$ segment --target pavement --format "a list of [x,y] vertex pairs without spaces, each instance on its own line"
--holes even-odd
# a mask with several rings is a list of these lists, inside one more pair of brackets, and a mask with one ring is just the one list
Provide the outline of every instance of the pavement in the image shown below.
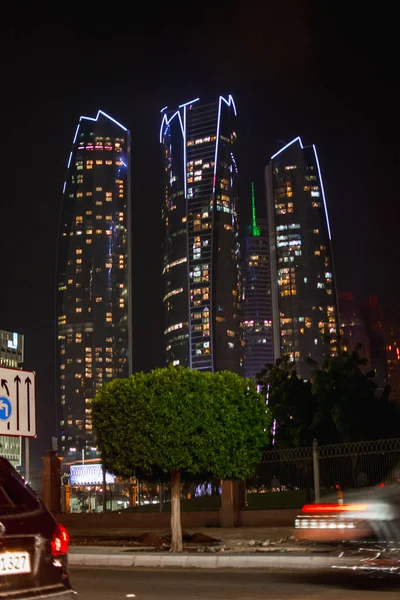
[[[214,541],[210,543],[186,543],[182,553],[171,553],[167,544],[162,548],[156,545],[143,545],[146,541],[162,537],[168,534],[169,530],[147,530],[147,536],[144,529],[89,531],[70,531],[71,543],[69,554],[69,565],[83,567],[146,568],[156,568],[243,569],[327,569],[338,563],[337,554],[330,547],[312,546],[298,543],[293,535],[293,527],[269,528],[207,528],[191,529],[188,533],[192,535],[197,533]],[[136,542],[139,537],[144,538],[141,545]]]
[[362,578],[353,574],[338,574],[333,571],[309,572],[280,570],[212,569],[113,569],[88,567],[88,568],[70,568],[71,582],[79,600],[125,600],[130,597],[139,600],[298,600],[358,600],[362,595],[362,600],[399,600],[400,582],[392,578]]

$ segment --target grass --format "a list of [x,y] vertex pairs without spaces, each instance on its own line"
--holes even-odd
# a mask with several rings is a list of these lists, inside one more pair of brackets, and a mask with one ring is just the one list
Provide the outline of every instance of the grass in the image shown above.
[[[295,490],[293,491],[270,492],[262,493],[248,493],[247,498],[247,510],[284,509],[293,509],[302,508],[305,504],[314,502],[314,495],[313,490]],[[332,490],[320,490],[321,497],[327,494],[332,494]]]
[[[221,506],[221,496],[206,496],[201,498],[185,499],[181,500],[181,512],[195,512],[218,511]],[[133,507],[129,507],[123,510],[119,510],[114,512],[138,512],[136,513],[145,512],[159,512],[160,509],[159,504],[149,504]],[[170,512],[171,507],[170,502],[165,502],[163,506],[163,512]]]

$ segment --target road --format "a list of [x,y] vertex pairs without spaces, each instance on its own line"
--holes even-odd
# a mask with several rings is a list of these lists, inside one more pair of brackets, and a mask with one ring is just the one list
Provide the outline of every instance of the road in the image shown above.
[[78,594],[78,600],[116,600],[130,598],[137,600],[255,600],[359,600],[361,593],[363,600],[398,600],[400,592],[400,575],[397,580],[370,579],[352,574],[325,573],[261,571],[239,570],[226,571],[216,570],[159,570],[97,569],[75,568],[70,570],[72,583]]

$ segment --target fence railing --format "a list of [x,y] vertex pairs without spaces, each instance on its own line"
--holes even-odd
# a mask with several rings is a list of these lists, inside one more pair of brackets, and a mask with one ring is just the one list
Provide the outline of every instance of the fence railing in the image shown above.
[[303,498],[310,500],[335,489],[347,490],[382,484],[400,483],[400,437],[395,439],[379,440],[320,446],[316,443],[310,447],[266,451],[253,477],[247,479],[247,494],[260,494],[279,491],[296,492],[304,491]]
[[[381,484],[400,484],[400,438],[320,446],[315,443],[313,447],[277,450],[273,449],[265,452],[253,476],[246,480],[247,503],[249,508],[295,508],[339,489],[343,491]],[[126,503],[132,506],[152,504],[163,505],[170,502],[170,488],[167,483],[162,486],[139,481],[135,487],[125,482],[117,482],[106,486],[107,510],[115,510]],[[182,486],[182,499],[187,503],[214,510],[220,492],[218,481],[201,484],[187,483]],[[95,489],[83,485],[80,491],[73,490],[74,501],[78,510],[82,510],[87,506],[96,506],[102,502]],[[42,489],[43,469],[30,470],[30,485],[41,497]],[[285,492],[280,494],[271,492]]]

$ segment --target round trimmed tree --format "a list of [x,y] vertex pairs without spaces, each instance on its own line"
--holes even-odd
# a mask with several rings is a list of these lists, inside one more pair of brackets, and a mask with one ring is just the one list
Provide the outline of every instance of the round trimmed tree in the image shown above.
[[129,477],[139,472],[151,479],[163,474],[169,476],[171,481],[171,527],[172,535],[171,552],[182,552],[182,536],[180,512],[181,478],[205,475],[222,479],[242,479],[252,475],[267,445],[270,425],[266,412],[265,400],[256,391],[254,382],[228,371],[213,373],[172,367],[154,370],[148,373],[139,372],[126,379],[117,379],[103,385],[92,402],[92,413],[96,442],[101,453],[105,468],[119,476]]

